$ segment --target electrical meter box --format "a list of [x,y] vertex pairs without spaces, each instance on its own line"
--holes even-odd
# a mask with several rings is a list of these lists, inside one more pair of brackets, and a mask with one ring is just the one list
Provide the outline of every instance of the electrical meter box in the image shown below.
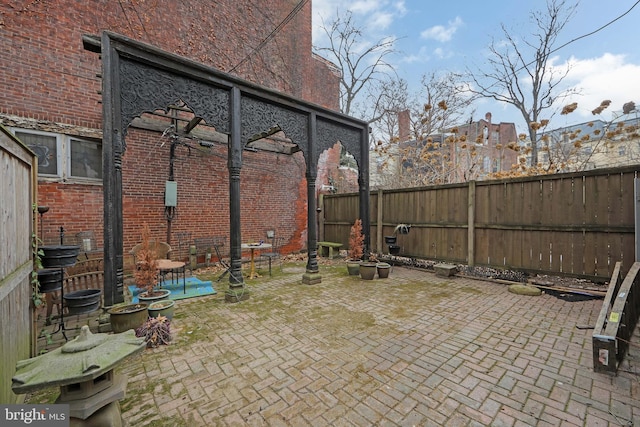
[[165,192],[165,207],[177,207],[177,181],[166,181]]

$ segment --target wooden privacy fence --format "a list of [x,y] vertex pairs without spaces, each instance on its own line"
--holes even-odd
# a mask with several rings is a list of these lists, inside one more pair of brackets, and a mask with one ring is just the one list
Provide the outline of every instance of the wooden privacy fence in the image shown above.
[[[397,224],[411,224],[409,235],[396,235],[402,256],[545,274],[566,275],[604,281],[610,278],[616,262],[622,262],[622,275],[626,273],[635,260],[635,213],[634,182],[639,166],[585,172],[394,190],[381,190],[371,193],[370,213],[371,217],[371,250],[380,253],[388,253],[383,237],[392,235]],[[319,240],[338,242],[347,247],[350,226],[358,216],[358,194],[338,194],[322,196]]]
[[33,269],[32,246],[32,233],[36,231],[33,219],[32,203],[36,200],[35,194],[37,183],[37,160],[34,154],[11,134],[6,128],[0,125],[0,404],[18,403],[18,396],[14,394],[11,388],[12,380],[18,360],[29,358],[35,346],[32,324],[31,307],[31,274]]

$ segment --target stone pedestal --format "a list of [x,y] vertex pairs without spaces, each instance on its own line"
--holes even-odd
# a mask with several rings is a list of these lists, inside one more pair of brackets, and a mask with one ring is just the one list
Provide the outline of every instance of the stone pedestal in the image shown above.
[[446,277],[452,276],[456,274],[458,268],[454,265],[441,263],[440,264],[436,264],[434,267],[435,272],[437,276]]
[[92,415],[86,419],[82,419],[73,417],[70,417],[69,424],[70,427],[121,427],[124,425],[121,417],[121,412],[119,402],[115,401],[98,410]]
[[[69,404],[71,417],[81,419],[88,419],[100,409],[108,404],[119,400],[125,397],[127,378],[118,374],[113,381],[102,381],[100,385],[96,388],[91,385],[92,381],[61,387],[61,394],[56,401],[56,403]],[[74,393],[63,392],[64,388],[74,388]],[[109,382],[108,388],[103,386]]]
[[238,287],[236,288],[231,288],[225,291],[225,302],[235,303],[249,299],[249,291],[242,287]]
[[304,275],[303,273],[302,282],[304,284],[311,285],[316,284],[321,282],[322,277],[319,272],[313,272],[307,271]]

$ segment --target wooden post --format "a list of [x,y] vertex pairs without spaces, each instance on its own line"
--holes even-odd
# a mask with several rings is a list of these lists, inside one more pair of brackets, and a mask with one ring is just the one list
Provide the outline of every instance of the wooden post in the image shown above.
[[325,225],[324,202],[324,194],[320,193],[318,196],[318,232],[317,241],[325,241]]
[[383,225],[384,227],[383,218],[383,190],[378,188],[377,197],[377,211],[376,226],[377,224],[376,233],[376,253],[383,253]]
[[475,208],[476,186],[476,182],[470,180],[468,190],[468,246],[467,265],[471,267],[475,266],[475,254],[474,250],[475,240]]
[[634,211],[635,233],[635,260],[636,262],[640,261],[640,191],[639,178],[634,178]]

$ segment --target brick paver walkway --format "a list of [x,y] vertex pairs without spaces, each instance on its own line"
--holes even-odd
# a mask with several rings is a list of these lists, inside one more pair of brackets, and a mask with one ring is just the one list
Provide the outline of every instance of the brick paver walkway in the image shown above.
[[249,283],[250,300],[237,304],[224,304],[222,288],[217,296],[178,301],[174,323],[174,342],[130,359],[120,370],[129,376],[128,395],[122,402],[123,417],[129,425],[242,426],[602,426],[640,425],[640,398],[637,343],[616,376],[592,372],[591,330],[576,327],[594,325],[603,300],[568,302],[549,295],[534,297],[509,294],[506,285],[458,277],[442,278],[423,271],[394,267],[389,278],[366,281],[346,275],[346,266],[322,268],[323,282],[310,286],[299,283],[303,270],[270,280],[267,276]]

